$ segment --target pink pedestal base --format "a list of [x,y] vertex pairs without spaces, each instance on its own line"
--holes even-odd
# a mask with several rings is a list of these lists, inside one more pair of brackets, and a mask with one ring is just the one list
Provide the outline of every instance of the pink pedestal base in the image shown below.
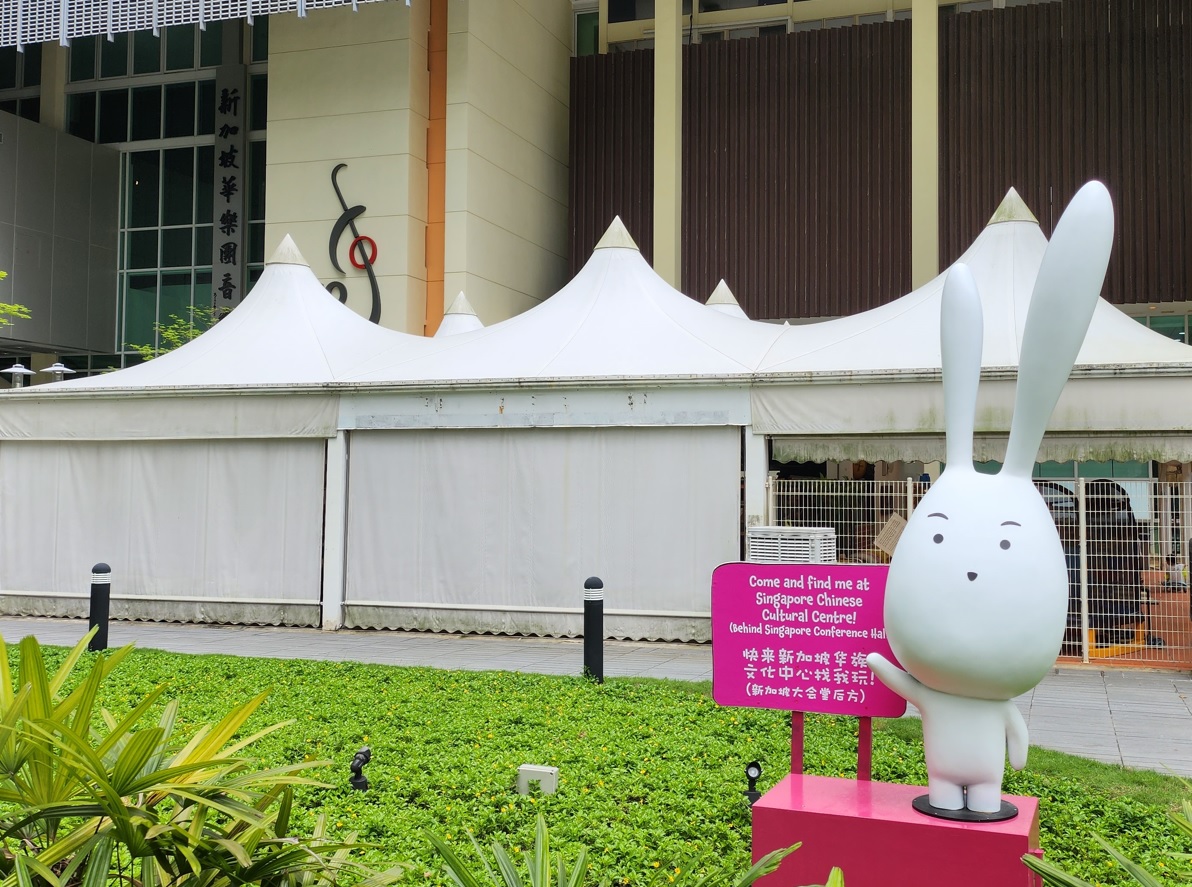
[[824,883],[833,865],[842,868],[848,887],[922,887],[927,884],[960,885],[967,887],[1032,887],[1038,882],[1019,859],[1039,846],[1038,801],[1032,797],[1005,796],[1021,811],[1015,819],[989,824],[956,823],[926,816],[911,809],[912,799],[927,792],[921,787],[814,776],[789,775],[752,806],[754,861],[769,851],[802,841],[802,847],[786,859],[778,871],[759,882],[760,887],[789,887]]

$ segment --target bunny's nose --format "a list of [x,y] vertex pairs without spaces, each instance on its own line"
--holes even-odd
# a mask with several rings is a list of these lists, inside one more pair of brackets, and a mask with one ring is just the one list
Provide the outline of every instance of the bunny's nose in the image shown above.
[[978,575],[976,572],[967,572],[967,576],[970,581],[974,581]]

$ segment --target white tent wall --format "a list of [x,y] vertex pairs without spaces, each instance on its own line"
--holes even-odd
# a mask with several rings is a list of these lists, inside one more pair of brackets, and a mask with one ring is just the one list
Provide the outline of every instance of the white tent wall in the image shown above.
[[[784,437],[786,457],[798,460],[935,461],[945,458],[942,388],[938,370],[919,373],[832,375],[756,385],[751,394],[755,432]],[[1192,460],[1192,411],[1187,410],[1188,372],[1150,367],[1148,372],[1078,367],[1063,391],[1039,451],[1038,461]],[[978,460],[1002,459],[1011,422],[1015,383],[1013,370],[985,372],[978,399],[974,456]]]
[[741,490],[741,430],[737,426],[358,431],[350,433],[345,619],[348,626],[516,633],[534,635],[575,635],[582,629],[582,582],[592,574],[605,582],[605,630],[612,637],[707,640],[711,572],[718,564],[739,559]]
[[112,565],[113,617],[178,621],[318,625],[319,615],[323,482],[326,442],[320,439],[269,440],[70,442],[4,442],[0,447],[0,608],[8,615],[86,615],[91,566],[100,561]]

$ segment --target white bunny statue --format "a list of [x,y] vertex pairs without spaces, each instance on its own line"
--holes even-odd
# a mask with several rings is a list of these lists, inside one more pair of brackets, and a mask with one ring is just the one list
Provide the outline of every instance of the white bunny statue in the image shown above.
[[922,714],[929,805],[940,810],[995,814],[1002,809],[1001,789],[1006,753],[1015,770],[1026,766],[1027,728],[1012,699],[1034,687],[1056,661],[1067,619],[1068,577],[1063,549],[1049,510],[1032,483],[1032,469],[1047,424],[1080,349],[1099,296],[1113,239],[1113,208],[1104,185],[1091,181],[1076,194],[1059,222],[1044,255],[1025,322],[1012,423],[1004,464],[998,475],[978,474],[973,467],[973,439],[983,337],[982,307],[972,274],[963,263],[949,269],[940,310],[947,466],[909,518],[889,567],[884,612],[889,645],[905,672],[879,654],[869,654],[868,664],[883,683],[916,705]]

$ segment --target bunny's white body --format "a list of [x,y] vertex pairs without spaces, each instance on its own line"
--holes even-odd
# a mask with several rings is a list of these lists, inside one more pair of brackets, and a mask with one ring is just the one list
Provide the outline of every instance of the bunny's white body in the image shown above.
[[881,681],[921,709],[931,805],[944,809],[997,812],[1007,747],[1016,770],[1026,765],[1027,729],[1011,699],[1036,685],[1056,659],[1065,626],[1068,595],[1067,567],[1055,524],[1030,478],[1043,433],[1087,331],[1107,266],[1113,230],[1112,207],[1106,189],[1096,181],[1082,188],[1061,218],[1040,268],[1024,331],[1013,423],[1003,469],[996,475],[979,474],[973,468],[972,450],[983,333],[981,303],[970,271],[960,263],[950,269],[943,293],[941,328],[947,443],[947,468],[913,511],[892,558],[886,587],[885,622],[891,648],[905,672],[878,654],[869,655],[869,664]]

